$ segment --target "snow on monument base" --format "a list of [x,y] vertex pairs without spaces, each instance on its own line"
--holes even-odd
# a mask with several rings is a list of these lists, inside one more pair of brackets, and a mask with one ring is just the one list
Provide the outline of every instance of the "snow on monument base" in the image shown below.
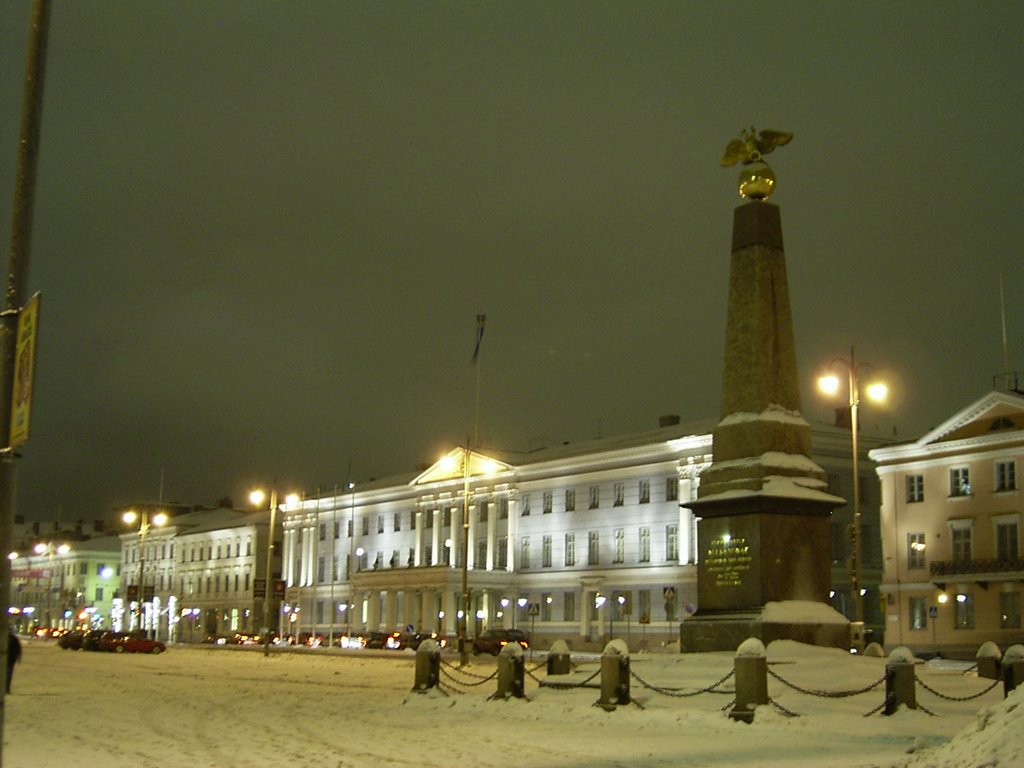
[[851,630],[849,620],[826,604],[809,601],[768,602],[763,608],[741,611],[699,612],[680,625],[680,651],[688,652],[734,651],[748,638],[756,638],[766,645],[776,640],[791,640],[810,645],[847,649],[851,648]]

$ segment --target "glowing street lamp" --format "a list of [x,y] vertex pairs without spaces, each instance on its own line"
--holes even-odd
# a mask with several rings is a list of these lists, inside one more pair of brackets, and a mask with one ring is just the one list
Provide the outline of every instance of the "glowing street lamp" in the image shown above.
[[[42,542],[35,545],[34,552],[38,555],[46,555],[48,559],[47,594],[45,618],[47,627],[52,627],[51,607],[52,595],[52,579],[54,563],[54,559],[56,555],[62,556],[68,554],[72,548],[66,543],[58,545],[53,542]],[[62,572],[62,582],[63,580],[63,570]]]
[[145,599],[144,571],[145,557],[145,538],[151,527],[155,526],[160,527],[166,525],[169,520],[167,513],[160,511],[153,515],[151,521],[148,510],[144,509],[140,513],[130,509],[122,514],[122,520],[126,525],[133,526],[138,524],[139,542],[139,571],[138,588],[139,592],[138,605],[139,629],[144,630],[145,613],[144,609]]
[[[277,490],[272,488],[269,498],[269,508],[270,514],[267,543],[263,620],[264,628],[264,657],[269,656],[270,648],[270,609],[272,598],[272,574],[273,544],[275,532],[275,522],[276,514],[279,508]],[[249,493],[249,500],[252,505],[261,509],[267,498],[266,492],[261,489],[255,489]],[[298,494],[288,494],[285,500],[286,504],[296,504],[299,500]]]
[[[847,373],[848,403],[850,418],[852,450],[853,496],[854,521],[851,530],[852,553],[851,564],[851,576],[856,622],[863,624],[864,618],[861,582],[862,551],[860,530],[861,523],[859,473],[858,434],[859,429],[858,412],[860,401],[860,384],[858,376],[861,369],[870,370],[871,366],[866,363],[856,363],[854,347],[851,347],[849,359],[835,358],[829,368],[838,366],[845,367]],[[840,390],[841,380],[836,374],[830,373],[819,378],[818,383],[819,390],[826,395],[835,396]],[[888,397],[888,387],[883,381],[871,381],[864,390],[870,400],[883,403]]]

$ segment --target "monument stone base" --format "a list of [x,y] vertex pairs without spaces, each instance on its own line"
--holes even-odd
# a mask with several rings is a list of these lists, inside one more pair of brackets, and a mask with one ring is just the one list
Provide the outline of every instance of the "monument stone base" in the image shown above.
[[680,625],[680,651],[688,652],[734,651],[748,638],[756,638],[766,645],[775,640],[791,640],[809,645],[847,649],[851,647],[851,626],[848,620],[828,605],[803,601],[789,601],[778,603],[770,603],[763,608],[744,611],[699,612]]

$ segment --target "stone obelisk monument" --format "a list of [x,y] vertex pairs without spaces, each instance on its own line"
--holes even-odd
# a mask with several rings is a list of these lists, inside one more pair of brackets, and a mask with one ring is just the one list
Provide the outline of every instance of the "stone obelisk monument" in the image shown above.
[[751,130],[729,144],[722,165],[743,161],[739,193],[748,201],[734,210],[721,415],[713,434],[713,463],[701,474],[698,499],[689,505],[698,517],[698,613],[681,624],[682,651],[733,650],[749,636],[763,640],[790,639],[818,645],[850,647],[850,623],[827,604],[830,581],[828,520],[832,510],[845,502],[827,492],[825,473],[810,457],[811,429],[800,413],[800,394],[779,207],[765,201],[775,185],[775,177],[762,156],[790,140],[792,134]]

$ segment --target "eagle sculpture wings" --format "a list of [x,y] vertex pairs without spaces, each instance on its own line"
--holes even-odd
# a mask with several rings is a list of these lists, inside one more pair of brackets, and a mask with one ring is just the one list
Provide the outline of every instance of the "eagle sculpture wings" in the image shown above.
[[777,147],[787,144],[793,137],[792,133],[783,132],[772,130],[763,130],[758,133],[753,126],[748,130],[744,128],[741,132],[741,138],[732,139],[728,144],[721,162],[721,166],[731,166],[739,162],[747,164],[761,161],[763,156],[771,152]]

